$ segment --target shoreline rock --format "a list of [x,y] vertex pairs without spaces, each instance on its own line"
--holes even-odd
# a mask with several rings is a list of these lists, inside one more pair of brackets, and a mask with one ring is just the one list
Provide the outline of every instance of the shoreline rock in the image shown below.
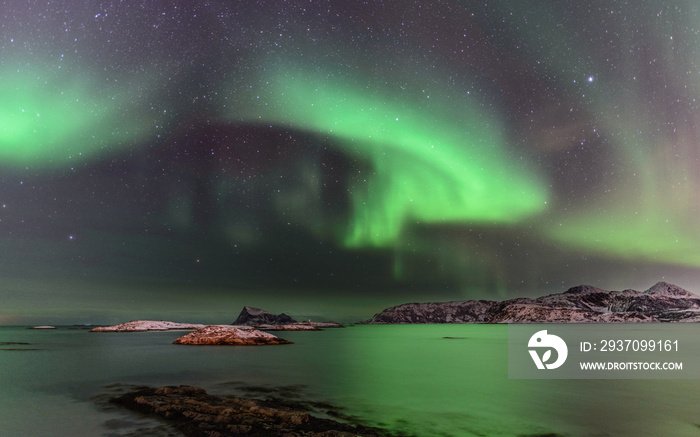
[[97,327],[90,330],[90,332],[135,332],[158,331],[183,330],[194,330],[202,328],[207,325],[201,324],[197,324],[181,323],[165,321],[139,320],[129,322],[111,326]]
[[319,329],[330,328],[344,328],[345,326],[339,323],[333,322],[314,322],[308,321],[310,322],[301,322],[301,324],[309,324]]
[[209,395],[204,389],[190,386],[167,386],[159,388],[147,388],[113,398],[111,402],[139,412],[160,417],[172,423],[186,436],[228,436],[245,435],[250,437],[275,436],[342,437],[358,436],[377,437],[390,437],[390,434],[380,429],[359,425],[353,425],[328,419],[318,418],[305,411],[270,401]]
[[269,324],[255,325],[255,328],[267,331],[319,331],[325,328],[343,328],[343,325],[333,322],[298,322],[296,323],[277,325]]
[[190,333],[176,339],[172,344],[193,345],[239,345],[243,346],[250,345],[267,345],[290,344],[293,342],[281,338],[267,332],[251,328],[245,329],[230,325],[209,325]]
[[305,324],[295,323],[296,324],[275,325],[271,325],[267,324],[263,325],[256,325],[255,328],[260,330],[267,331],[317,331],[322,330],[316,327],[309,324]]
[[376,314],[364,324],[404,324],[479,323],[497,324],[506,323],[645,323],[668,322],[700,322],[700,297],[675,285],[660,282],[645,291],[628,290],[618,291],[608,291],[587,285],[573,287],[564,292],[536,298],[519,298],[502,301],[477,300],[450,302],[409,303],[388,308]]

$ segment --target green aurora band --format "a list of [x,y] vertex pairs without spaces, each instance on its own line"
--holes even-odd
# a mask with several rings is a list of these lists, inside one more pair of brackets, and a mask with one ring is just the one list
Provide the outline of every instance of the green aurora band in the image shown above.
[[641,212],[631,210],[626,212],[618,210],[598,217],[590,214],[563,222],[562,227],[553,227],[550,233],[551,237],[566,245],[621,259],[636,260],[691,266],[700,266],[700,253],[698,249],[700,242],[695,234],[690,231],[691,225],[684,226],[675,215],[664,215],[662,211],[653,212],[648,210]]
[[[595,174],[601,188],[578,206],[556,212],[552,219],[541,222],[541,232],[558,244],[606,257],[633,261],[639,260],[685,266],[700,267],[700,203],[697,198],[697,189],[700,185],[699,168],[695,158],[698,154],[697,101],[700,97],[700,74],[697,68],[700,36],[674,37],[679,29],[695,27],[698,11],[697,2],[684,1],[663,6],[663,20],[656,4],[623,4],[618,12],[605,18],[610,28],[620,29],[612,45],[602,33],[598,39],[577,38],[576,27],[601,18],[590,11],[578,16],[577,22],[562,26],[570,10],[561,9],[554,18],[524,4],[496,4],[510,12],[534,25],[519,34],[533,52],[531,61],[568,82],[572,94],[581,96],[577,106],[588,111],[591,131],[595,129],[607,142],[614,165],[609,173]],[[610,59],[618,59],[615,75],[606,63]],[[636,48],[643,44],[650,48],[652,55]],[[592,73],[597,76],[591,84],[585,80]],[[542,44],[542,35],[548,35],[547,44]],[[653,57],[654,67],[650,68],[649,57]],[[577,59],[589,60],[582,64]]]
[[394,247],[409,225],[428,223],[464,223],[513,224],[545,209],[548,194],[537,174],[525,160],[509,155],[499,124],[475,98],[465,93],[460,101],[431,92],[428,98],[424,90],[412,94],[406,91],[399,93],[373,91],[358,80],[321,75],[308,71],[287,69],[269,78],[241,106],[247,110],[232,112],[232,117],[250,122],[289,125],[328,136],[347,153],[369,160],[374,170],[351,187],[353,208],[349,229],[341,238],[346,247]]
[[[571,214],[559,216],[559,226],[551,226],[547,233],[556,241],[568,246],[620,259],[641,260],[687,266],[700,266],[700,223],[696,220],[700,210],[695,188],[699,185],[697,163],[684,157],[696,155],[696,134],[693,129],[673,135],[658,132],[651,108],[647,108],[648,113],[641,109],[623,118],[623,128],[618,128],[613,132],[619,132],[614,143],[617,152],[623,155],[628,171],[613,184],[618,187],[609,193],[602,194],[592,207],[576,209]],[[644,108],[636,99],[626,98],[629,107]],[[612,131],[614,126],[606,126],[608,131]]]
[[5,62],[0,71],[0,80],[3,84],[0,93],[0,164],[5,166],[53,168],[69,166],[78,162],[111,153],[129,146],[153,131],[153,116],[149,114],[151,123],[139,107],[143,90],[148,80],[141,77],[134,77],[124,80],[125,84],[115,81],[104,84],[86,70],[53,67]]

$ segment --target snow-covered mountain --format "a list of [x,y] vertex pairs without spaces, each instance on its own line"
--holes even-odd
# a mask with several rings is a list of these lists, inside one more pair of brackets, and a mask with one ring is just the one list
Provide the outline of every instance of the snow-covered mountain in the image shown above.
[[647,290],[642,292],[634,290],[608,291],[587,285],[579,285],[561,293],[535,298],[520,298],[503,301],[478,300],[474,301],[419,303],[409,303],[389,308],[375,315],[365,323],[374,324],[445,323],[566,323],[695,322],[700,321],[700,297],[675,285],[663,282],[659,282]]

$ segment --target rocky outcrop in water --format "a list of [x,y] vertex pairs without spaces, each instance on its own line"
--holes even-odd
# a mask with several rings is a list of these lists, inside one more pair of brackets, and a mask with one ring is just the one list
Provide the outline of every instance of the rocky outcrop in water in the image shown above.
[[260,325],[254,326],[258,329],[266,331],[317,331],[322,330],[317,327],[310,324],[296,323],[291,324],[279,325]]
[[694,322],[700,321],[700,297],[675,285],[663,282],[659,282],[649,289],[642,292],[634,290],[608,291],[587,285],[573,287],[562,293],[549,295],[534,299],[520,298],[500,302],[487,300],[435,303],[410,303],[389,308],[377,314],[365,323],[374,324],[445,323],[567,323]]
[[0,351],[37,351],[41,349],[31,347],[26,347],[31,345],[31,343],[23,342],[17,342],[10,341],[6,342],[0,342]]
[[278,337],[272,334],[248,327],[236,327],[229,325],[210,325],[203,328],[185,335],[176,339],[172,344],[195,345],[266,345],[291,344],[292,342]]
[[134,332],[157,331],[180,330],[193,330],[202,328],[206,325],[201,324],[181,323],[165,321],[139,320],[129,322],[111,326],[99,327],[91,329],[91,332]]
[[312,322],[302,322],[279,325],[256,325],[256,328],[268,331],[315,331],[322,330],[325,328],[343,328],[343,325],[333,322]]
[[158,416],[173,422],[185,436],[234,436],[243,435],[251,437],[276,436],[341,437],[360,436],[390,436],[379,429],[353,425],[316,417],[306,412],[273,402],[241,398],[215,396],[207,394],[204,389],[187,386],[172,386],[166,387],[144,389],[114,398],[112,402],[139,412]]
[[237,318],[231,325],[283,325],[297,323],[297,321],[291,317],[283,313],[278,315],[275,315],[261,309],[245,306]]

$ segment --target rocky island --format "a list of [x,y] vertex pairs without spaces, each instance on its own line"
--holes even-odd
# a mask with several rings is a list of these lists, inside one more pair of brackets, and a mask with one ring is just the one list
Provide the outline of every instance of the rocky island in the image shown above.
[[519,298],[503,301],[477,300],[449,302],[411,303],[391,307],[375,315],[369,320],[362,323],[373,324],[507,323],[620,323],[643,322],[700,322],[700,296],[675,285],[664,282],[659,282],[647,290],[639,291],[629,289],[621,291],[607,291],[588,285],[581,285],[571,288],[564,292],[536,298]]
[[234,327],[242,325],[255,327],[262,330],[275,331],[307,331],[320,330],[323,328],[334,328],[343,327],[343,325],[333,322],[313,322],[309,321],[303,322],[299,322],[284,313],[277,315],[272,314],[264,310],[248,306],[245,306],[237,318],[233,323]]
[[248,306],[244,306],[244,307],[239,315],[232,325],[282,325],[298,323],[296,320],[284,313],[277,315],[272,314],[264,310]]
[[278,337],[272,334],[254,328],[228,325],[210,325],[190,333],[176,339],[172,344],[193,345],[266,345],[291,344],[292,342]]
[[165,321],[141,320],[136,320],[129,322],[111,326],[98,327],[91,329],[91,332],[134,332],[157,331],[182,330],[193,330],[202,328],[206,325],[201,324],[181,323]]

